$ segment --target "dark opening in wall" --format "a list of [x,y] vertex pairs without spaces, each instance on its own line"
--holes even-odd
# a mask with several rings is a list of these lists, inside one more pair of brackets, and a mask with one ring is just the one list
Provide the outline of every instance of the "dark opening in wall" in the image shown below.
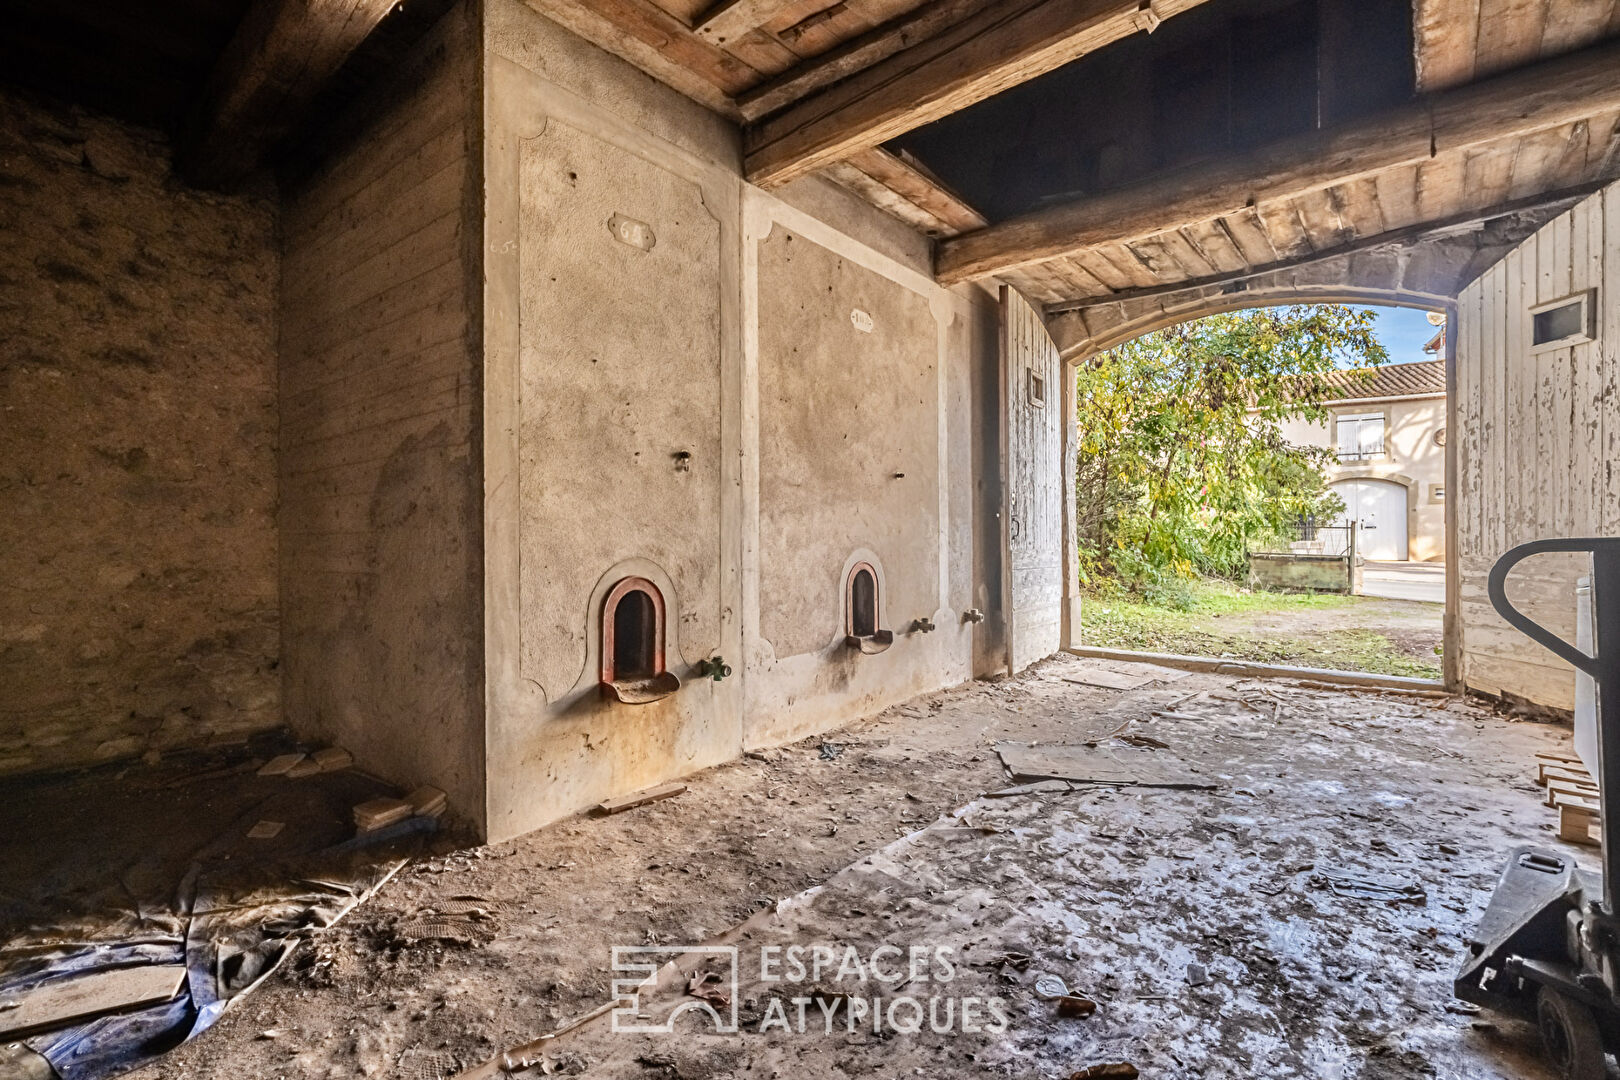
[[646,678],[656,674],[654,667],[655,640],[657,632],[655,606],[647,592],[634,589],[623,597],[615,609],[613,638],[614,644],[613,668],[617,678]]
[[893,632],[879,629],[880,598],[877,572],[871,564],[862,562],[855,565],[850,571],[846,584],[845,607],[846,641],[866,653],[881,652],[893,642]]
[[665,669],[665,604],[661,591],[648,579],[632,577],[621,580],[611,590],[604,602],[601,625],[601,684],[606,695],[625,703],[644,703],[662,698],[680,688],[679,680]]
[[875,578],[870,570],[858,567],[853,578],[851,588],[851,632],[858,636],[869,636],[877,631],[877,590]]

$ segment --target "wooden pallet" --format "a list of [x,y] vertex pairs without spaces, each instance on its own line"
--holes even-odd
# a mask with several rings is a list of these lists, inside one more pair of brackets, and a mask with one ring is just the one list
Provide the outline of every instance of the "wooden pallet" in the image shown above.
[[1559,815],[1559,837],[1564,841],[1587,845],[1601,844],[1600,805],[1598,785],[1577,756],[1572,753],[1556,751],[1545,751],[1536,753],[1537,783],[1547,789],[1545,805],[1555,808]]

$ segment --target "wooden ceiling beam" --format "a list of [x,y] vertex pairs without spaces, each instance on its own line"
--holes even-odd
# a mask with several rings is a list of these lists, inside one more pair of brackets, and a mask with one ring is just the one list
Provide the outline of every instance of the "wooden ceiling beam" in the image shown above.
[[1594,180],[1566,189],[1504,203],[1483,211],[1466,212],[1446,219],[1394,229],[1363,237],[1348,243],[1231,272],[1142,287],[1127,288],[1100,295],[1048,304],[1044,312],[1049,315],[1126,301],[1177,294],[1191,290],[1248,281],[1278,272],[1325,262],[1376,249],[1397,246],[1408,246],[1477,231],[1498,222],[1534,221],[1527,231],[1519,227],[1525,237],[1547,220],[1609,184],[1610,180]]
[[1420,164],[1440,155],[1544,131],[1620,107],[1620,43],[1609,43],[1456,89],[1419,97],[1409,104],[1335,127],[1189,167],[1117,190],[1016,218],[941,243],[936,260],[936,276],[945,285],[971,280],[1069,254],[1106,242],[1124,242],[1265,204],[1295,198],[1392,169]]
[[723,46],[744,36],[750,31],[763,26],[791,4],[794,0],[721,0],[700,17],[692,29],[696,35],[714,45]]
[[889,140],[1054,69],[1138,31],[1150,31],[1164,17],[1196,5],[1201,0],[1002,0],[791,106],[748,129],[745,135],[745,172],[750,182],[772,188]]
[[209,188],[227,185],[255,170],[269,149],[289,134],[304,117],[311,102],[353,52],[390,11],[397,0],[254,0],[214,67],[197,108],[182,133],[178,158],[181,173],[192,183]]

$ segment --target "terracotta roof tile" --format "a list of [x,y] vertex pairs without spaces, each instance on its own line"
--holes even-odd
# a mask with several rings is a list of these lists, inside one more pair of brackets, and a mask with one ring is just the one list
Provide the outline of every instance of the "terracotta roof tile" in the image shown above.
[[[1444,361],[1439,359],[1408,363],[1385,365],[1356,372],[1348,371],[1331,373],[1325,376],[1326,381],[1342,390],[1342,395],[1333,399],[1339,401],[1372,399],[1437,394],[1444,394],[1446,390]],[[1370,369],[1371,377],[1362,373]]]

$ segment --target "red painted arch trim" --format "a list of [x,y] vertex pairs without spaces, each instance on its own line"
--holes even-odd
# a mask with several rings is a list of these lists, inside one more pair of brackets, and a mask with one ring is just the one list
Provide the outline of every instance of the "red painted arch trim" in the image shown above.
[[615,584],[604,600],[601,618],[601,682],[614,683],[615,623],[616,609],[621,601],[632,592],[643,592],[651,599],[654,610],[653,675],[663,674],[665,670],[665,602],[661,592],[650,580],[639,577],[627,577]]

